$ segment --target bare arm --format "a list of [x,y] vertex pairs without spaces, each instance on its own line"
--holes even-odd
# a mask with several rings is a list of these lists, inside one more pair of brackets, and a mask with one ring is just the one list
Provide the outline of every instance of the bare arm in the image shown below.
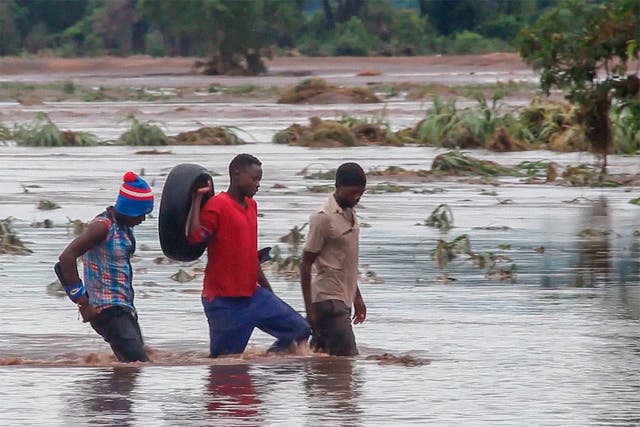
[[[73,284],[81,282],[77,269],[77,259],[100,242],[106,239],[108,230],[107,226],[103,223],[98,223],[94,222],[89,225],[86,231],[71,242],[63,251],[59,257],[60,266],[62,272],[63,284]],[[89,306],[89,300],[87,296],[83,296],[77,302],[79,306],[84,307]]]
[[200,230],[201,226],[200,221],[200,211],[202,204],[202,200],[205,194],[210,194],[211,188],[208,184],[206,187],[202,187],[197,189],[193,196],[188,218],[188,224],[187,235],[191,235],[195,232]]
[[318,256],[318,253],[304,251],[300,269],[300,279],[302,291],[307,317],[312,325],[315,320],[311,307],[311,272],[312,266]]
[[106,238],[108,229],[104,223],[91,223],[85,232],[72,241],[64,250],[59,257],[63,277],[67,283],[74,283],[81,280],[78,273],[76,260],[97,244]]

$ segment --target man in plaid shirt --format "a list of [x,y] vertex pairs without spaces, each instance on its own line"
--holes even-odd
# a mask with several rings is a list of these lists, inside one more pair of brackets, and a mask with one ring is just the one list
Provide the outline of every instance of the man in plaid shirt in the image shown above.
[[[117,359],[122,362],[149,361],[145,350],[134,304],[134,291],[132,285],[132,269],[130,261],[136,246],[132,228],[144,221],[153,208],[153,195],[148,184],[133,172],[126,172],[115,205],[108,208],[92,220],[86,231],[71,242],[60,255],[56,270],[66,292],[70,299],[77,304],[84,321],[90,323],[93,329],[109,343]],[[76,262],[78,257],[82,257],[84,268],[84,283],[79,277]]]

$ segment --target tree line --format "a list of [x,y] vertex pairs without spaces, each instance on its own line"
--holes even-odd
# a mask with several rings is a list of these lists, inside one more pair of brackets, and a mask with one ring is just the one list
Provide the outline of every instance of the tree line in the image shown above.
[[341,55],[366,56],[399,56],[433,54],[458,54],[516,50],[516,39],[521,30],[532,23],[547,9],[556,5],[557,0],[243,0],[0,0],[0,56],[34,54],[47,54],[64,57],[110,55],[193,56],[207,58],[203,68],[210,73],[259,73],[265,70],[263,59],[272,55],[334,56]]

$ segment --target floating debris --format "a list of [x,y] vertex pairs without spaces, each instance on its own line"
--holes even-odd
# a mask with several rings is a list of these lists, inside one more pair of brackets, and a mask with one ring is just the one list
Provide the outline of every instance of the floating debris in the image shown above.
[[429,360],[409,355],[397,356],[390,353],[385,353],[381,355],[371,355],[366,357],[366,360],[373,360],[377,361],[381,364],[386,365],[398,365],[410,367],[422,366],[427,364],[431,364]]
[[5,254],[26,255],[32,253],[33,251],[25,247],[24,243],[19,238],[13,231],[11,227],[12,218],[10,217],[0,221],[0,254]]
[[476,227],[472,228],[475,230],[483,230],[500,231],[504,231],[511,230],[511,228],[507,226],[489,225],[490,226]]
[[590,205],[594,203],[594,200],[586,197],[581,196],[567,201],[563,201],[563,203],[570,204],[588,204]]
[[477,159],[455,150],[450,152],[444,153],[439,155],[433,160],[431,170],[432,172],[457,175],[481,175],[488,176],[505,175],[518,176],[522,174],[517,169],[503,166],[491,161]]
[[153,149],[151,150],[142,150],[136,151],[132,154],[147,155],[163,155],[172,154],[172,150],[163,150]]
[[432,252],[432,258],[435,259],[439,267],[442,268],[446,267],[458,254],[467,254],[471,252],[470,240],[466,234],[461,235],[450,242],[440,239],[439,239],[436,247]]
[[58,297],[65,297],[66,295],[65,291],[62,285],[59,280],[50,283],[46,286],[46,290],[47,294]]
[[286,235],[282,236],[277,240],[280,242],[287,243],[293,246],[298,246],[305,241],[305,235],[301,232],[309,223],[304,223],[301,227],[295,226]]
[[178,282],[183,283],[193,280],[196,276],[193,274],[191,274],[182,269],[178,269],[180,270],[174,274],[170,276],[171,279]]
[[86,229],[88,227],[88,223],[78,219],[72,220],[71,218],[67,217],[68,223],[68,225],[72,227],[72,232],[74,236],[78,236],[82,234]]
[[325,185],[307,186],[307,190],[313,193],[330,193],[334,191],[335,189],[335,185],[329,184]]
[[508,281],[514,282],[516,279],[516,265],[512,264],[508,269],[502,268],[495,270],[488,271],[485,275],[486,278],[491,279],[503,281],[510,280]]
[[394,183],[390,183],[384,182],[386,183],[380,183],[367,186],[367,192],[371,194],[394,193],[409,191],[411,188],[407,186],[399,185]]
[[39,200],[37,208],[41,210],[51,210],[58,209],[61,207],[56,203],[46,199],[42,199],[40,200]]
[[447,204],[440,204],[430,215],[425,221],[423,225],[434,227],[443,230],[447,230],[453,227],[453,216],[452,211]]
[[53,226],[53,221],[49,219],[46,219],[42,221],[36,221],[32,222],[30,226],[34,228],[52,228]]
[[384,279],[380,278],[377,274],[377,273],[371,270],[367,270],[364,274],[365,275],[360,275],[359,282],[359,283],[376,284],[381,284],[385,282]]

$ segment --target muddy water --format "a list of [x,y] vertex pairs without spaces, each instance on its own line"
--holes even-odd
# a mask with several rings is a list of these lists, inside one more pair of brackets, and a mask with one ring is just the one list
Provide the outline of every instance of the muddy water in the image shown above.
[[[92,130],[102,138],[115,138],[126,126],[114,119],[130,108],[165,123],[170,133],[197,127],[196,120],[209,124],[232,124],[252,134],[251,145],[240,147],[170,147],[171,155],[141,155],[127,147],[44,149],[0,147],[0,218],[13,217],[13,227],[34,253],[28,256],[0,255],[0,350],[2,386],[0,390],[0,423],[4,425],[274,425],[279,424],[344,425],[413,424],[418,423],[492,425],[634,425],[640,418],[640,334],[639,249],[640,209],[627,201],[638,196],[638,188],[599,189],[523,184],[519,178],[504,178],[499,186],[444,181],[432,182],[406,181],[407,192],[366,194],[360,206],[362,291],[368,307],[369,319],[355,330],[362,355],[354,360],[302,356],[279,358],[263,356],[272,339],[256,331],[244,359],[207,360],[207,326],[198,297],[201,276],[182,284],[169,278],[180,269],[197,274],[203,263],[155,263],[161,255],[154,216],[137,228],[138,249],[135,265],[136,302],[146,343],[153,349],[155,364],[126,367],[113,362],[107,345],[86,325],[82,324],[70,302],[46,290],[54,278],[51,265],[72,236],[69,219],[87,220],[113,201],[123,171],[143,169],[158,196],[170,167],[183,162],[198,162],[221,176],[214,178],[218,190],[226,188],[225,166],[236,153],[246,150],[263,160],[264,178],[257,199],[261,210],[259,244],[285,247],[278,239],[296,225],[300,226],[327,195],[310,192],[307,187],[330,182],[306,180],[298,174],[306,166],[327,171],[346,159],[360,162],[366,169],[400,166],[411,169],[428,169],[438,150],[414,147],[388,148],[311,149],[273,145],[269,141],[274,132],[296,120],[315,114],[329,116],[340,110],[353,111],[354,106],[296,107],[284,111],[277,106],[138,104],[117,103],[94,106],[63,104],[33,107],[48,111],[56,123],[78,130]],[[514,279],[488,276],[463,254],[440,270],[431,255],[438,239],[449,241],[466,233],[475,253],[490,252],[504,257],[497,268],[516,267]],[[510,164],[547,158],[568,165],[592,161],[591,155],[536,152],[498,155],[475,151],[476,156]],[[271,270],[267,273],[276,292],[299,311],[303,308],[298,284]],[[446,232],[420,225],[441,202],[451,206],[455,227]],[[392,123],[410,123],[420,115],[419,107],[400,103],[390,106]],[[638,159],[613,156],[611,172],[634,172]],[[29,107],[4,105],[13,118],[31,118]],[[41,198],[57,202],[61,208],[45,212],[36,208]],[[54,228],[35,228],[32,223],[52,219]]]

